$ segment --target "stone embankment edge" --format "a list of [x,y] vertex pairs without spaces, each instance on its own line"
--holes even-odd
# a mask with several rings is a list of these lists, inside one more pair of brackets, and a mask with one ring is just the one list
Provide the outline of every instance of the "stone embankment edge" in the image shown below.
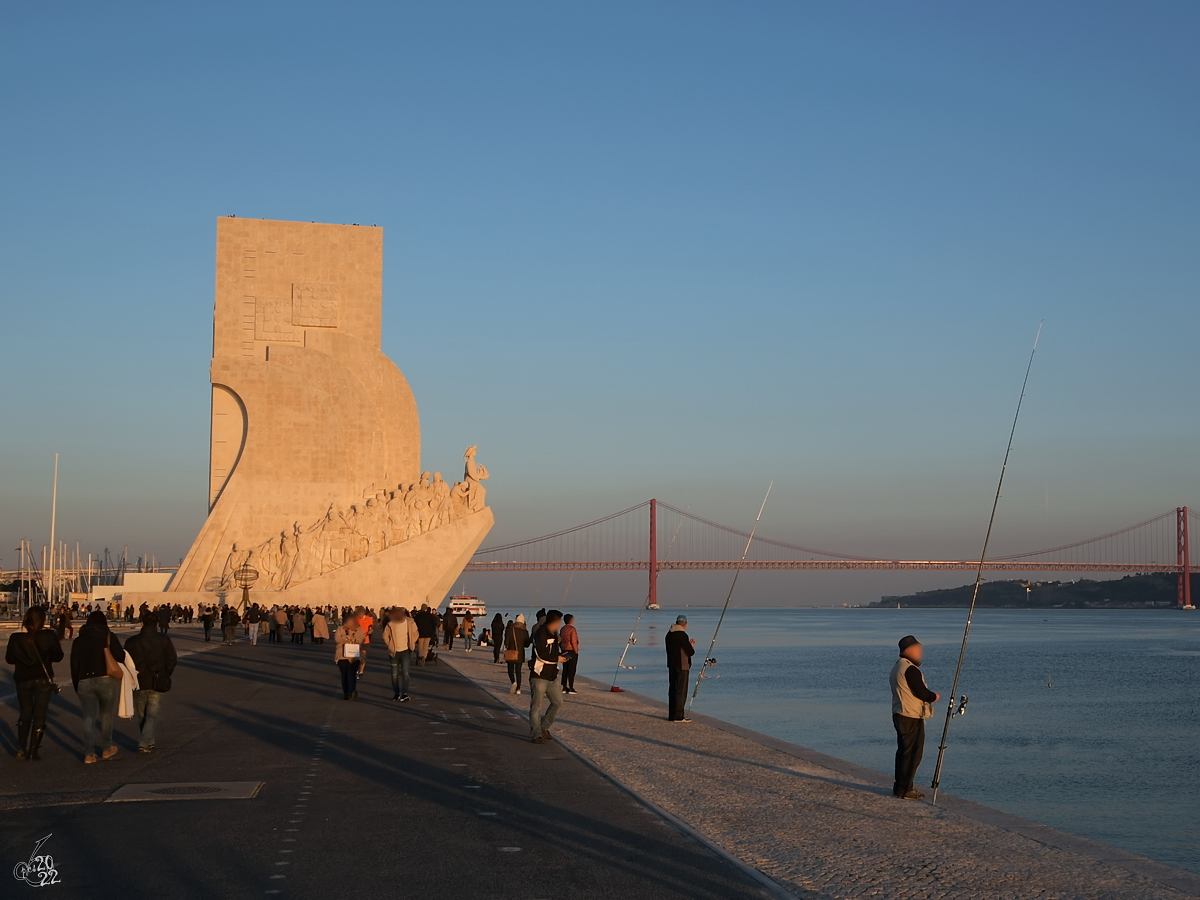
[[[955,796],[940,792],[938,807],[1021,836],[1047,846],[1108,864],[1175,889],[1193,897],[1200,897],[1200,875],[1081,837]],[[889,791],[893,780],[891,776],[715,718],[691,712],[690,717],[695,721],[744,738],[766,747]],[[667,705],[653,698],[630,691],[623,691],[630,697],[659,709],[666,715]],[[595,679],[579,676],[576,680],[602,691],[608,691],[611,686]]]
[[[628,786],[611,773],[603,769],[561,737],[555,735],[554,742],[571,754],[589,769],[653,812],[677,830],[696,841],[733,865],[760,885],[773,900],[797,900],[797,895],[779,882],[713,842],[700,832]],[[471,678],[443,655],[438,660],[506,706],[512,706],[508,692],[497,691],[485,683]],[[594,686],[600,686],[595,680],[578,677],[579,681],[591,682]]]

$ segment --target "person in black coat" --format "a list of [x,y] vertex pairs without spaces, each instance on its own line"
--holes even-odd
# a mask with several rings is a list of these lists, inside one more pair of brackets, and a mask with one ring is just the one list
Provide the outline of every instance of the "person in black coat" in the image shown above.
[[27,612],[23,622],[24,631],[14,633],[10,636],[6,652],[6,662],[14,665],[14,675],[19,703],[17,759],[38,760],[40,744],[45,731],[47,711],[52,692],[53,663],[62,660],[64,656],[57,633],[45,627],[46,614],[42,608],[34,607]]
[[116,663],[125,661],[125,652],[116,636],[110,632],[105,614],[100,610],[90,614],[72,646],[71,657],[72,681],[79,697],[82,713],[82,730],[84,762],[89,764],[97,761],[96,751],[99,746],[103,760],[116,756],[117,748],[112,742],[112,732],[120,685],[118,680],[109,677],[105,649],[109,651]]
[[138,686],[133,693],[135,713],[140,733],[138,753],[150,753],[155,749],[156,727],[162,696],[171,689],[171,676],[177,662],[177,653],[168,635],[157,633],[155,629],[156,621],[150,613],[142,617],[142,631],[126,640],[125,650],[132,658],[138,674]]
[[694,651],[695,639],[690,639],[686,631],[687,619],[686,615],[679,615],[666,636],[665,641],[669,679],[669,721],[690,722],[686,715],[686,697],[690,674],[690,664]]
[[490,629],[494,656],[494,663],[499,665],[505,631],[505,626],[503,617],[498,611],[493,618]]

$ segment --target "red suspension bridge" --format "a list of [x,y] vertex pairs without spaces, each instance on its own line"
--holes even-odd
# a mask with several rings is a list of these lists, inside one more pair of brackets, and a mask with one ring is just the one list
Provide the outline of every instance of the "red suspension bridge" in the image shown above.
[[[657,578],[660,571],[757,570],[975,570],[979,559],[890,559],[860,556],[814,548],[755,535],[744,563],[740,559],[750,534],[744,531],[700,517],[653,499],[576,527],[527,540],[479,549],[467,566],[467,570],[501,572],[532,571],[648,571],[650,603],[657,603]],[[1089,539],[1045,549],[989,558],[983,567],[989,571],[1011,572],[1176,573],[1179,580],[1178,605],[1192,606],[1190,577],[1192,552],[1189,523],[1200,516],[1182,507],[1139,523]]]

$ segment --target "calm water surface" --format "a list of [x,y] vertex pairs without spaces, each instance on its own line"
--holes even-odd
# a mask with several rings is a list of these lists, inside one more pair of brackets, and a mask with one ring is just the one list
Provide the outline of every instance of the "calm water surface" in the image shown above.
[[[968,714],[953,721],[941,787],[947,792],[1183,868],[1200,872],[1200,614],[1174,611],[983,610],[976,613],[959,693],[969,695]],[[730,609],[715,653],[719,678],[705,679],[695,710],[890,774],[894,753],[887,677],[900,636],[914,632],[926,646],[925,676],[933,690],[948,694],[966,610]],[[575,609],[582,639],[580,673],[611,683],[619,654],[637,616],[637,610]],[[666,678],[662,637],[680,610],[647,611],[625,663],[637,669],[619,673],[618,685],[665,700]],[[688,608],[689,631],[703,657],[720,611]],[[930,783],[944,712],[942,705],[930,728],[919,781]]]

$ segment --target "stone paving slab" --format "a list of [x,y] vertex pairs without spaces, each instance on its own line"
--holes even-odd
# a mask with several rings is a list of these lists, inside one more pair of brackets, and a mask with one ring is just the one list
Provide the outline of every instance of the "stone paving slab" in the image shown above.
[[[556,737],[615,781],[682,822],[717,847],[777,881],[802,900],[870,897],[921,900],[939,898],[1044,898],[1048,900],[1171,900],[1200,894],[1200,877],[950,797],[938,807],[893,799],[888,777],[702,716],[687,725],[665,720],[665,705],[633,693],[613,693],[596,681],[578,678],[580,693],[569,697],[555,730]],[[528,708],[529,695],[509,696],[506,666],[493,664],[490,654],[452,653],[441,658],[523,714]]]

